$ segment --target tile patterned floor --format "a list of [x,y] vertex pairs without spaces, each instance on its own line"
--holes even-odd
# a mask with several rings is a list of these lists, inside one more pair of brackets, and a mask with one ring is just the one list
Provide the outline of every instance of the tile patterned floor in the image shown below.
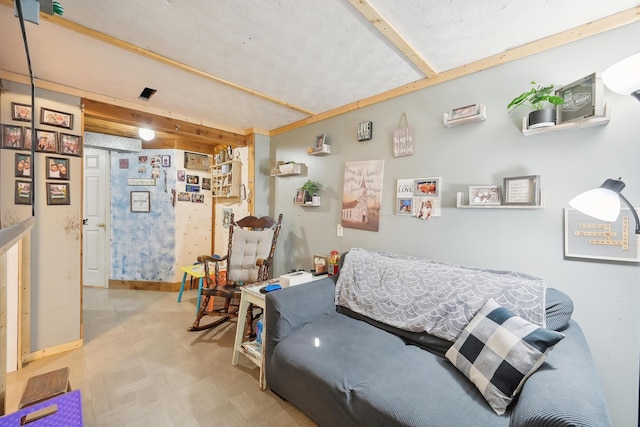
[[195,314],[196,291],[186,291],[180,304],[175,293],[94,288],[84,288],[84,347],[29,363],[24,369],[7,374],[6,412],[15,411],[28,377],[67,366],[71,368],[70,381],[73,389],[80,389],[82,394],[84,424],[89,427],[154,426],[180,427],[201,426],[316,426],[304,414],[269,391],[260,391],[258,387],[258,368],[242,356],[239,366],[231,366],[232,350],[236,321],[211,331],[187,332],[187,328],[193,321]]

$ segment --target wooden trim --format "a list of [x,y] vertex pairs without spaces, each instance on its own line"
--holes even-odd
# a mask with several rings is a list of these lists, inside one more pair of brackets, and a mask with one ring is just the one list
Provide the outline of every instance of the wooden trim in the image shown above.
[[83,341],[84,340],[80,339],[75,341],[36,351],[35,352],[26,354],[23,358],[23,362],[27,363],[47,357],[83,347]]
[[248,151],[247,155],[248,159],[248,169],[247,186],[245,194],[247,195],[247,210],[250,215],[255,215],[255,203],[254,199],[255,189],[255,134],[251,133],[253,134],[247,135],[247,143]]
[[426,78],[334,109],[317,115],[306,118],[270,131],[270,136],[275,136],[314,123],[394,98],[481,71],[501,65],[557,47],[636,22],[640,20],[640,5],[618,13],[556,34],[471,63],[464,66],[443,72],[432,78]]
[[412,63],[428,78],[435,77],[437,74],[434,69],[409,43],[393,26],[368,0],[348,0],[351,5],[360,13],[388,40]]
[[6,410],[6,392],[7,350],[7,300],[7,256],[6,251],[0,252],[0,415],[4,415]]
[[110,289],[118,289],[141,290],[155,291],[172,292],[177,292],[180,290],[181,282],[157,282],[143,281],[121,280],[109,279],[108,281]]

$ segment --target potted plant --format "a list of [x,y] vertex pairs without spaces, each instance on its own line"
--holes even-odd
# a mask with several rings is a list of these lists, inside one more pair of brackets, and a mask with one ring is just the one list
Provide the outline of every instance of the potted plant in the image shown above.
[[313,200],[313,196],[317,196],[318,191],[321,189],[321,185],[317,182],[309,180],[307,180],[303,186],[300,188],[305,191],[305,202]]
[[548,108],[549,104],[558,105],[563,104],[564,100],[554,94],[554,84],[544,86],[532,81],[531,84],[535,86],[529,90],[524,92],[512,100],[507,106],[509,113],[521,106],[529,107],[532,111],[529,113],[528,122],[528,128],[532,129],[535,128],[555,125],[556,115],[556,108]]

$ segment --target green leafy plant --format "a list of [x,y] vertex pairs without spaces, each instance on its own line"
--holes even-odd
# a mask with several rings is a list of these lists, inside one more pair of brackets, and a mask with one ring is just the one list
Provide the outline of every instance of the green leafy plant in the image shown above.
[[559,105],[563,103],[563,99],[555,95],[553,91],[555,85],[551,84],[552,85],[543,86],[533,81],[530,83],[535,86],[528,91],[524,92],[512,100],[508,105],[509,113],[521,106],[529,107],[533,111],[541,110],[546,107],[548,103]]
[[317,194],[317,192],[321,189],[321,185],[315,181],[307,180],[303,186],[302,185],[301,189],[306,191],[310,195]]

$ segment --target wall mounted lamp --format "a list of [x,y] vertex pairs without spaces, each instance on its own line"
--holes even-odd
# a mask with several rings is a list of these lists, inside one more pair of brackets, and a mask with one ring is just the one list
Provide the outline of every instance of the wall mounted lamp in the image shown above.
[[139,128],[138,133],[141,139],[145,141],[149,141],[153,140],[155,136],[155,132],[151,129],[145,128]]
[[612,65],[602,73],[602,78],[605,85],[612,91],[620,94],[631,95],[640,101],[640,52],[622,60]]
[[631,204],[621,193],[626,184],[620,180],[608,179],[598,188],[594,189],[585,192],[573,198],[569,203],[575,209],[585,214],[600,220],[609,222],[613,222],[618,218],[620,211],[620,200],[622,200],[629,208],[635,220],[635,234],[640,234],[640,222],[637,212]]

